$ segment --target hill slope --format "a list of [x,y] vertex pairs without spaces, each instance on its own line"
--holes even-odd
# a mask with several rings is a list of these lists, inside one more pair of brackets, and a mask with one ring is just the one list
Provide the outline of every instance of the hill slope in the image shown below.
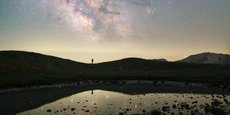
[[61,81],[66,78],[63,76],[66,76],[70,77],[80,72],[76,72],[78,71],[82,71],[82,68],[85,68],[86,64],[76,62],[69,60],[41,54],[29,52],[15,51],[1,51],[0,54],[0,86],[8,85],[11,86],[31,85],[36,84],[41,84],[39,83],[47,84],[51,83],[54,81]]
[[9,87],[15,87],[35,85],[48,84],[60,83],[67,82],[74,82],[82,80],[168,80],[192,82],[215,83],[221,83],[230,84],[230,65],[215,65],[197,64],[193,64],[170,62],[159,61],[153,60],[148,60],[137,58],[128,58],[120,60],[102,63],[96,64],[86,64],[51,56],[36,53],[16,51],[0,51],[0,88]]
[[180,60],[180,62],[191,63],[196,63],[211,64],[230,64],[230,55],[224,54],[208,53],[202,53],[200,54],[192,55],[182,60]]

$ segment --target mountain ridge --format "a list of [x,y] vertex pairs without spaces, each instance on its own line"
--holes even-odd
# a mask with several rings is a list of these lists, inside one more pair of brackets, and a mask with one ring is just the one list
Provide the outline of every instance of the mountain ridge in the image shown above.
[[[136,60],[154,61],[169,62],[174,62],[191,63],[209,64],[210,64],[230,64],[230,54],[215,53],[209,52],[202,52],[204,53],[199,53],[190,55],[183,59],[175,61],[169,61],[164,58],[154,59],[147,59],[136,57],[130,57],[114,60],[113,61],[101,62],[99,63],[104,63],[116,61],[129,60],[135,61]],[[79,62],[74,60],[62,58],[61,57],[49,55],[35,52],[22,51],[16,50],[2,50],[4,51],[0,51],[0,54],[7,54],[8,56],[12,55],[17,56],[15,55],[20,53],[20,57],[21,56],[20,58],[23,58],[23,55],[21,55],[22,54],[29,55],[46,56],[50,58],[56,58],[60,60],[64,60],[72,62],[76,62],[80,64],[86,64],[88,63]],[[213,60],[214,60],[214,62],[210,62]],[[214,59],[211,58],[216,58],[216,60]],[[11,55],[8,55],[9,53]],[[8,58],[10,58],[9,56]],[[219,57],[219,61],[218,59]],[[225,62],[226,59],[226,63]],[[196,59],[197,58],[199,59]]]
[[209,52],[205,52],[203,53],[202,53],[191,55],[184,59],[178,61],[178,62],[191,63],[209,64],[230,64],[230,56],[229,54],[213,53]]
[[53,84],[67,82],[71,82],[93,80],[166,80],[173,81],[194,82],[211,83],[226,84],[230,84],[230,65],[214,64],[209,65],[205,64],[199,64],[176,62],[170,62],[158,60],[145,59],[137,58],[128,58],[107,62],[93,64],[89,64],[77,62],[68,59],[64,59],[52,56],[35,53],[31,52],[13,51],[0,51],[0,89],[6,87],[18,87],[40,85],[49,84]]

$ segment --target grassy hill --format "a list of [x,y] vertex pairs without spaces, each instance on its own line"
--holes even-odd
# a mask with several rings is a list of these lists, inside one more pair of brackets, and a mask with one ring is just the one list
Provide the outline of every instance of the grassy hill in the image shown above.
[[206,64],[194,64],[175,62],[169,62],[154,60],[148,60],[136,58],[130,58],[114,61],[96,64],[86,64],[51,56],[35,53],[30,52],[14,51],[0,51],[0,88],[13,87],[29,86],[33,85],[50,84],[68,82],[74,82],[84,80],[171,80],[175,81],[196,82],[210,83],[221,84],[230,84],[230,65]]

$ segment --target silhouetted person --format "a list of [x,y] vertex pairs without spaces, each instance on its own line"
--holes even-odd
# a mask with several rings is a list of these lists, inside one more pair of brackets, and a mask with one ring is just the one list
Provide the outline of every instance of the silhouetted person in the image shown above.
[[94,62],[94,59],[92,57],[91,61],[93,65]]

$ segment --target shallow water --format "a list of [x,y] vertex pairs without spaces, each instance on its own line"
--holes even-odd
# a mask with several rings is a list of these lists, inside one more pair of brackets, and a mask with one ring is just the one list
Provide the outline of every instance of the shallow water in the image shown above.
[[71,96],[63,98],[54,102],[41,106],[35,109],[30,110],[17,114],[20,115],[50,115],[57,114],[61,115],[65,114],[65,115],[69,114],[88,115],[107,115],[111,114],[114,115],[118,115],[123,113],[128,114],[147,114],[154,110],[158,110],[163,112],[167,114],[191,114],[191,112],[196,112],[205,113],[205,106],[214,106],[218,108],[222,108],[224,111],[228,112],[230,109],[229,100],[230,102],[230,96],[203,94],[192,94],[186,93],[182,94],[174,93],[153,93],[145,94],[131,95],[120,93],[110,91],[98,90],[94,90],[92,91],[87,91],[75,94]]

